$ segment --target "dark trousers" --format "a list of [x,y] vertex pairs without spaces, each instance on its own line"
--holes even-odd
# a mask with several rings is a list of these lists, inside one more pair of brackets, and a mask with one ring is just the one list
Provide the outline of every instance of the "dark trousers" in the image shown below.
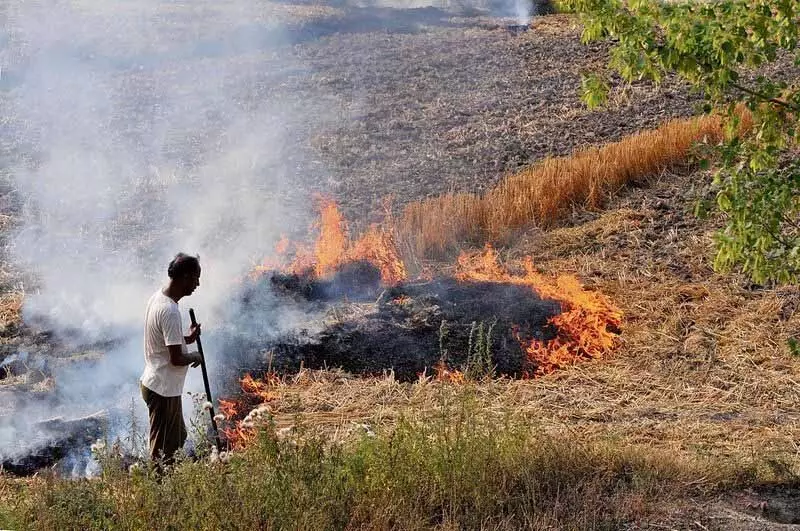
[[182,412],[181,396],[171,397],[161,396],[140,383],[141,393],[149,411],[150,436],[149,434],[150,458],[158,463],[162,459],[164,464],[172,464],[175,452],[182,447],[187,437],[187,433]]

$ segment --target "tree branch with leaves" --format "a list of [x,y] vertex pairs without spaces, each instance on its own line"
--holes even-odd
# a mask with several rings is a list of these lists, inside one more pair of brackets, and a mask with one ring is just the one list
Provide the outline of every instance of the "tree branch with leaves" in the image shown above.
[[[609,67],[628,82],[644,79],[661,82],[666,75],[676,75],[700,91],[706,99],[705,112],[726,107],[729,120],[728,139],[716,148],[719,161],[713,184],[717,193],[717,206],[726,218],[726,226],[717,236],[716,268],[725,272],[738,267],[751,276],[755,282],[797,282],[800,271],[800,178],[798,117],[800,113],[800,89],[795,79],[774,67],[782,65],[800,66],[800,0],[725,0],[706,2],[662,2],[651,0],[564,0],[563,6],[580,14],[584,26],[583,41],[607,40],[611,42]],[[591,108],[606,103],[610,84],[602,72],[584,76],[581,89],[584,102]],[[752,116],[754,127],[746,134],[739,134],[737,105],[746,105]]]

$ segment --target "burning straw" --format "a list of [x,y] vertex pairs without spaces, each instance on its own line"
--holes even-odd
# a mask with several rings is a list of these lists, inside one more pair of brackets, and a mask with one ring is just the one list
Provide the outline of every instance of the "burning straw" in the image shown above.
[[[498,373],[527,378],[538,377],[581,362],[609,356],[618,345],[622,313],[604,294],[584,289],[576,277],[569,275],[549,276],[537,272],[529,258],[519,267],[502,263],[496,250],[489,245],[484,250],[460,255],[454,276],[446,280],[448,287],[457,282],[460,291],[477,290],[486,297],[504,299],[495,310],[473,299],[461,301],[446,289],[442,279],[411,284],[403,283],[385,287],[389,299],[403,298],[404,288],[421,299],[407,305],[422,308],[423,319],[401,319],[403,327],[371,327],[372,319],[386,319],[380,323],[395,323],[390,320],[400,308],[383,313],[379,302],[370,305],[369,318],[361,319],[351,337],[343,322],[336,325],[332,343],[324,333],[318,345],[324,345],[329,366],[339,366],[337,360],[345,362],[354,356],[368,358],[377,357],[385,361],[384,370],[397,369],[399,378],[409,381],[404,375],[412,362],[398,355],[410,344],[415,344],[407,353],[418,367],[417,377],[424,379],[431,369],[435,380],[457,384],[494,378]],[[241,394],[219,402],[224,415],[223,432],[229,445],[234,448],[246,446],[254,437],[258,429],[273,421],[273,403],[281,398],[280,391],[292,377],[268,371],[262,379],[247,373],[241,381]],[[457,334],[463,334],[463,312],[476,312],[488,319],[498,309],[490,329],[497,325],[493,339],[491,330],[484,336],[482,323],[474,342],[475,320],[469,332],[468,321],[482,317],[468,317],[466,321],[469,343],[454,340]],[[344,257],[358,246],[325,229],[319,232],[331,237]],[[469,360],[474,352],[489,356],[485,371],[475,371]],[[430,298],[444,309],[429,313],[421,301]],[[318,241],[314,249],[328,253],[333,246]],[[344,258],[325,254],[329,264],[339,264]],[[330,211],[322,219],[334,220],[340,226],[341,218]],[[318,263],[305,264],[306,271],[322,271]],[[467,348],[467,364],[462,364],[464,353],[451,348]],[[364,337],[374,333],[380,340],[371,343]],[[409,340],[393,343],[395,333]],[[438,352],[435,347],[437,327],[440,331]],[[549,306],[554,312],[536,318]],[[500,370],[503,365],[516,367],[513,371]],[[399,367],[385,360],[401,360]],[[389,329],[392,337],[379,336]],[[475,341],[483,344],[484,348],[475,348]],[[446,315],[455,310],[458,318]],[[493,286],[499,287],[501,291],[490,291]],[[446,321],[449,334],[443,333]]]
[[[279,259],[271,258],[255,269],[256,275],[276,270],[300,273],[320,278],[334,274],[346,264],[355,261],[365,261],[379,268],[383,285],[393,285],[407,280],[408,270],[404,256],[424,257],[445,254],[466,241],[480,243],[506,238],[508,234],[529,224],[551,225],[574,204],[581,203],[591,208],[599,207],[608,193],[629,183],[686,163],[692,146],[698,142],[719,142],[724,136],[724,119],[717,114],[689,120],[673,120],[656,130],[638,134],[600,148],[586,149],[571,157],[549,159],[505,179],[483,196],[472,194],[451,194],[407,205],[398,222],[389,217],[382,225],[373,225],[359,238],[350,240],[347,223],[333,201],[321,200],[316,243],[312,246],[295,245],[292,253],[284,240],[278,246]],[[533,377],[550,373],[580,361],[607,357],[617,345],[623,313],[606,295],[585,289],[576,277],[569,275],[548,278],[536,271],[530,258],[524,261],[521,273],[513,273],[501,264],[496,251],[488,244],[483,252],[460,254],[455,276],[458,281],[495,282],[528,287],[539,296],[559,303],[562,311],[550,319],[549,324],[556,331],[555,337],[546,341],[517,336],[532,369],[523,376]],[[262,413],[269,417],[270,406],[253,409],[256,404],[268,404],[278,397],[273,390],[282,384],[273,376],[261,383],[248,375],[242,382],[244,398],[223,403],[223,410],[229,422],[227,437],[234,445],[246,443]],[[434,368],[436,377],[449,382],[464,382],[464,375],[443,363]],[[740,130],[745,131],[751,127],[749,114],[742,112]]]
[[[562,311],[548,322],[557,332],[555,339],[544,341],[516,335],[527,354],[530,370],[525,376],[536,376],[549,373],[580,360],[603,358],[614,349],[623,314],[609,299],[600,293],[585,290],[577,277],[566,275],[549,278],[537,272],[530,258],[525,259],[522,273],[513,274],[501,263],[498,253],[488,243],[482,252],[464,253],[459,256],[455,279],[460,282],[475,282],[494,283],[529,288],[531,295],[558,302]],[[311,279],[324,279],[335,274],[348,264],[359,261],[366,262],[379,269],[383,286],[392,286],[407,280],[406,268],[395,243],[392,232],[374,225],[359,240],[351,241],[348,236],[346,222],[334,202],[326,199],[320,203],[320,219],[316,227],[319,233],[311,253],[302,245],[296,246],[294,259],[288,265],[280,266],[273,257],[255,270],[259,274],[287,270]],[[284,250],[288,247],[282,242],[279,246]]]
[[623,315],[610,299],[601,293],[585,290],[579,280],[571,275],[561,275],[554,279],[549,279],[535,271],[532,260],[527,257],[524,263],[524,274],[510,275],[501,265],[497,253],[491,246],[487,246],[483,253],[474,255],[462,254],[459,258],[459,270],[456,277],[462,280],[501,282],[528,286],[541,297],[558,301],[561,305],[562,312],[550,319],[550,323],[557,331],[556,337],[549,341],[527,340],[522,339],[532,371],[526,376],[541,376],[583,360],[602,358],[611,353],[617,344]]
[[391,216],[387,214],[385,226],[373,225],[359,238],[354,241],[349,238],[348,225],[336,203],[328,198],[318,198],[320,219],[312,228],[312,232],[318,233],[312,250],[302,244],[291,242],[284,238],[276,244],[275,255],[268,257],[251,272],[256,276],[276,270],[288,271],[297,274],[312,274],[318,278],[323,278],[334,273],[344,265],[351,262],[365,261],[377,267],[381,274],[381,279],[384,284],[393,284],[406,279],[407,275],[406,267],[395,242],[395,237],[391,227],[393,225]]

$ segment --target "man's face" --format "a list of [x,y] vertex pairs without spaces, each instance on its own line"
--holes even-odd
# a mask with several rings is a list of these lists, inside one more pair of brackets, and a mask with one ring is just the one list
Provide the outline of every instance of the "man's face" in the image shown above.
[[191,273],[187,274],[184,278],[184,283],[185,293],[187,296],[192,294],[200,284],[200,279],[201,271],[199,270],[195,273]]

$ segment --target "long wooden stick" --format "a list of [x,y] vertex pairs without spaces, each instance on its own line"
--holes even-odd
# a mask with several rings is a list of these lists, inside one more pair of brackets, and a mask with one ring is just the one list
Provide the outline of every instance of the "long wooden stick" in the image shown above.
[[[211,394],[205,359],[200,336],[196,338],[197,347],[201,360],[201,367],[207,401],[211,404],[210,410],[211,424],[214,431],[215,443],[218,451],[221,450],[221,443],[215,417],[215,413]],[[191,307],[189,313],[192,325],[196,327],[197,323],[194,311]]]

